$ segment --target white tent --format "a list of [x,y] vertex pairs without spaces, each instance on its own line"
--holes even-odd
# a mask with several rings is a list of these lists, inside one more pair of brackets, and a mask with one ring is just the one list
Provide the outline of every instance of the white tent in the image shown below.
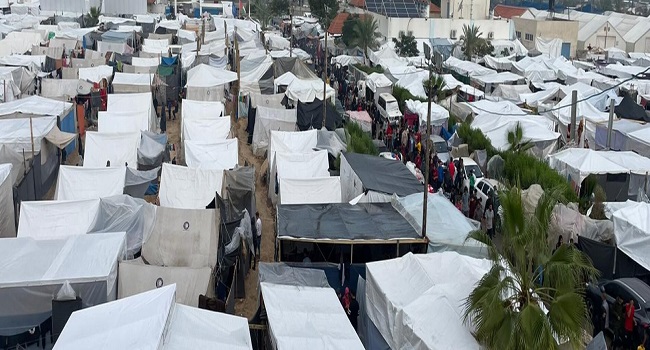
[[95,348],[158,350],[209,349],[253,350],[248,325],[245,318],[200,309],[174,303],[176,288],[175,283],[163,287],[105,304],[81,310],[73,313],[53,349],[76,350]]
[[569,148],[548,156],[548,160],[549,166],[571,181],[575,182],[576,186],[579,187],[583,180],[590,174],[625,174],[630,173],[628,169],[620,165],[615,163],[603,156],[601,152],[591,150],[582,148]]
[[[323,92],[324,84],[321,79],[307,79],[295,78],[287,87],[285,94],[291,100],[298,102],[308,103],[312,102],[316,99],[323,100]],[[334,89],[328,85],[326,85],[326,94],[325,99],[333,99],[335,95]]]
[[89,232],[98,212],[100,203],[99,199],[87,199],[89,200],[51,201],[23,201],[21,205],[18,231],[16,237],[28,237],[36,239],[57,239],[77,235],[83,235]]
[[497,150],[504,151],[508,150],[511,146],[508,140],[508,133],[516,128],[517,124],[521,126],[523,133],[523,142],[529,142],[534,146],[530,151],[539,157],[544,158],[556,150],[558,141],[561,135],[552,130],[553,126],[547,118],[532,115],[524,116],[503,116],[487,113],[483,113],[476,116],[470,125],[474,129],[481,130],[484,135],[489,139],[491,143]]
[[287,153],[279,152],[275,153],[275,159],[273,168],[270,168],[270,178],[275,180],[270,182],[269,189],[269,196],[274,204],[277,202],[277,194],[281,192],[282,188],[276,188],[282,178],[299,179],[305,179],[325,177],[329,176],[329,170],[328,153],[325,149],[320,151],[314,151],[307,153]]
[[153,74],[146,74],[124,73],[116,72],[112,84],[115,93],[150,93],[152,88],[152,84],[154,76]]
[[[406,108],[413,113],[417,114],[419,118],[419,125],[426,125],[427,118],[428,112],[427,113],[428,103],[417,100],[406,100],[405,103]],[[431,125],[441,126],[447,127],[447,122],[449,118],[449,111],[433,102],[431,104]]]
[[204,169],[192,168],[164,163],[162,169],[159,197],[160,199],[160,206],[165,207],[188,209],[201,209],[206,207],[215,197],[216,193],[221,194],[223,177],[223,170]]
[[108,161],[110,161],[110,165],[114,167],[121,167],[127,164],[132,168],[137,168],[137,150],[139,146],[141,137],[140,133],[123,133],[119,134],[94,132],[88,131],[86,135],[84,167],[93,168],[97,168],[106,167]]
[[185,161],[188,167],[196,168],[215,169],[230,169],[235,168],[238,164],[238,139],[229,139],[220,141],[210,141],[206,142],[186,140],[184,143]]
[[5,268],[0,276],[0,333],[13,335],[24,332],[43,322],[51,316],[52,298],[60,289],[64,281],[68,282],[86,306],[92,306],[116,299],[116,277],[118,263],[125,253],[125,233],[107,233],[94,235],[80,235],[56,240],[35,240],[31,238],[7,238],[0,240],[0,266],[11,267]]
[[523,110],[513,103],[509,101],[501,101],[497,102],[495,101],[481,100],[475,102],[463,103],[466,105],[477,115],[484,113],[488,113],[492,114],[513,116],[520,115],[524,116],[527,114]]
[[100,83],[105,78],[109,83],[113,76],[113,67],[105,65],[101,65],[99,66],[82,68],[78,68],[78,77],[80,80],[89,81],[95,83]]
[[16,232],[13,193],[14,180],[12,176],[12,164],[0,164],[0,238],[7,237],[16,237]]
[[253,153],[257,156],[263,156],[269,147],[271,135],[271,131],[292,131],[296,130],[297,113],[297,109],[277,109],[258,106],[255,120],[255,124],[252,141],[253,145]]
[[269,153],[268,151],[269,169],[273,168],[275,159],[275,152],[290,153],[310,153],[317,147],[318,135],[317,130],[297,131],[278,131],[275,128],[270,131]]
[[132,57],[132,65],[138,67],[157,67],[160,63],[160,58],[152,57]]
[[493,70],[482,66],[478,64],[473,62],[460,60],[452,56],[450,56],[443,64],[444,67],[451,69],[461,75],[474,77],[479,76],[494,74],[497,72]]
[[224,116],[225,108],[223,102],[219,101],[198,101],[183,99],[181,106],[181,113],[183,119],[207,119],[219,117]]
[[328,176],[326,177],[315,177],[304,179],[298,179],[283,177],[279,180],[281,191],[279,195],[279,201],[281,205],[290,204],[317,204],[342,203],[342,197],[340,176]]
[[437,253],[416,255],[409,253],[401,258],[370,263],[366,264],[366,310],[369,318],[391,349],[482,349],[472,334],[472,328],[466,325],[463,318],[465,300],[478,282],[491,268],[491,261],[467,257],[454,252]]
[[220,117],[216,118],[208,118],[200,119],[196,118],[190,119],[182,119],[182,129],[181,140],[184,142],[189,140],[203,142],[207,142],[225,140],[231,136],[231,119],[228,117]]
[[219,213],[213,209],[181,209],[158,207],[155,224],[151,235],[143,245],[142,252],[143,259],[152,265],[182,267],[201,268],[205,267],[214,268],[217,262],[217,254],[219,246]]
[[207,295],[211,277],[212,271],[209,267],[197,268],[181,267],[159,266],[145,264],[140,257],[138,259],[130,261],[123,261],[119,263],[118,284],[118,298],[120,299],[158,288],[156,282],[161,278],[165,285],[174,284],[178,287],[175,300],[178,303],[189,306],[198,307],[198,303],[199,295]]
[[153,131],[153,132],[157,131],[157,121],[156,112],[153,106],[153,98],[151,93],[145,93],[117,94],[109,94],[107,102],[107,111],[113,113],[119,113],[123,115],[129,115],[139,119],[141,122],[141,130]]
[[[477,229],[473,221],[467,218],[443,195],[437,193],[428,195],[427,228],[427,237],[429,241],[428,252],[454,251],[464,255],[480,258],[486,258],[488,251],[485,245],[473,239],[467,240],[468,233]],[[424,196],[420,193],[400,198],[394,197],[392,203],[395,209],[403,215],[414,227],[417,232],[422,232],[423,204]]]
[[46,98],[34,95],[2,104],[0,104],[0,116],[8,116],[18,114],[29,114],[41,116],[57,116],[64,117],[72,108],[72,103]]
[[261,291],[268,317],[269,333],[273,347],[278,350],[307,349],[315,350],[334,349],[360,350],[364,348],[358,336],[349,321],[333,289],[329,288],[281,285],[261,282]]
[[628,206],[617,211],[612,214],[612,220],[614,224],[614,232],[616,239],[616,246],[620,249],[632,259],[646,269],[650,271],[650,259],[647,253],[650,243],[650,213],[650,203],[640,202],[636,204]]
[[118,166],[109,168],[92,168],[61,165],[59,169],[59,174],[55,194],[55,200],[75,200],[96,199],[123,194],[125,184],[126,168]]
[[98,132],[103,133],[138,133],[143,130],[148,130],[148,122],[145,126],[142,119],[132,113],[126,112],[118,112],[98,111]]
[[215,68],[205,64],[201,64],[187,71],[187,82],[185,87],[187,88],[187,99],[201,101],[222,101],[224,97],[224,90],[227,84],[237,80],[237,73],[221,69]]
[[366,77],[366,86],[374,93],[381,93],[386,92],[390,93],[391,91],[392,82],[383,74],[379,73],[374,73],[374,72]]

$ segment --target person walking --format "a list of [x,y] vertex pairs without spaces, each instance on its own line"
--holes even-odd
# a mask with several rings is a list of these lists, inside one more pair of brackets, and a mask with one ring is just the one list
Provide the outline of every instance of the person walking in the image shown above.
[[354,293],[350,293],[350,303],[347,312],[348,317],[355,331],[357,330],[358,322],[359,311],[360,307],[358,302]]
[[468,189],[466,186],[463,190],[462,197],[462,213],[467,217],[469,217],[469,194]]
[[[482,222],[483,215],[483,211],[482,198],[478,198],[476,201],[476,207],[474,211],[474,215],[472,216],[472,220],[473,219],[479,222],[479,223]],[[481,226],[481,230],[483,229]]]
[[625,317],[624,321],[625,339],[625,349],[632,349],[634,341],[634,327],[636,322],[634,318],[635,308],[633,299],[629,299],[631,300],[625,305]]
[[494,215],[493,206],[490,202],[485,212],[484,218],[485,217],[487,233],[492,240],[494,237],[494,230],[493,225]]
[[259,212],[256,212],[256,220],[255,224],[256,228],[256,233],[257,247],[256,245],[258,261],[259,260],[259,256],[261,253],[261,248],[262,228],[262,221],[260,217]]

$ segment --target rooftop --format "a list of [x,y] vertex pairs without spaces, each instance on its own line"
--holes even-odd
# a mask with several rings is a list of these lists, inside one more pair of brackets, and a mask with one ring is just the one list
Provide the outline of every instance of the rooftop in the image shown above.
[[518,17],[524,14],[527,10],[527,8],[521,7],[498,4],[494,9],[494,16],[497,17],[505,18],[509,19],[513,17]]
[[328,29],[328,33],[335,35],[339,35],[343,33],[342,32],[343,26],[345,22],[350,16],[350,14],[346,12],[342,12],[337,14],[333,20],[332,20]]

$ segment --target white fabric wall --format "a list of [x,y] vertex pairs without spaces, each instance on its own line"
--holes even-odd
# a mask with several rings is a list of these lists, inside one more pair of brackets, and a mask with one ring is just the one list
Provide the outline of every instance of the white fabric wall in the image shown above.
[[88,131],[86,135],[84,167],[93,168],[97,168],[106,167],[107,161],[110,161],[111,166],[116,167],[121,167],[127,164],[132,168],[137,168],[137,150],[139,146],[141,137],[140,133],[130,133],[110,134]]
[[182,119],[182,133],[181,138],[183,142],[188,140],[204,142],[223,140],[227,139],[231,133],[231,120],[227,117],[219,117],[221,118],[203,119]]
[[162,169],[159,197],[160,201],[160,206],[165,207],[184,209],[204,209],[214,198],[216,193],[222,193],[223,170],[216,170],[192,168],[164,163]]
[[230,169],[235,168],[238,164],[238,139],[227,139],[229,140],[206,142],[200,142],[188,140],[184,141],[185,161],[188,167],[210,169]]
[[279,197],[280,204],[315,204],[338,203],[342,203],[341,192],[341,186],[340,177],[335,176],[323,177],[303,179],[280,178],[280,185],[281,191]]
[[182,102],[181,107],[182,119],[198,119],[213,118],[220,117],[224,115],[225,107],[222,101],[197,101],[185,99]]
[[204,101],[222,102],[225,98],[224,86],[218,85],[219,86],[207,87],[187,87],[187,100]]
[[96,83],[99,83],[102,79],[106,79],[110,82],[113,76],[113,67],[105,65],[93,67],[83,68],[78,68],[78,77],[80,80],[84,80]]
[[122,14],[147,14],[147,4],[146,0],[103,0],[103,5],[102,14],[113,14],[117,15]]
[[89,231],[98,211],[100,202],[98,198],[91,200],[67,201],[25,201],[21,203],[19,223],[17,237],[30,237],[36,239],[55,239],[69,236],[86,234]]
[[[30,131],[30,118],[20,118],[18,119],[0,119],[0,144],[4,144],[20,154],[24,151],[26,155],[31,157],[32,143],[32,139]],[[41,142],[46,135],[56,126],[56,117],[40,117],[38,118],[32,118],[33,143],[35,153],[40,152]]]
[[341,157],[340,168],[340,175],[342,195],[342,199],[344,202],[348,202],[363,193],[363,185],[360,179],[347,161],[344,155],[342,153]]
[[277,198],[276,192],[280,192],[282,188],[278,190],[276,181],[280,181],[282,178],[299,179],[306,179],[320,177],[325,177],[329,176],[329,171],[328,152],[324,150],[320,151],[305,153],[287,153],[277,152],[275,155],[275,160],[273,168],[270,168],[269,197],[275,205]]
[[253,144],[253,153],[257,156],[263,156],[267,150],[270,142],[270,138],[271,130],[276,131],[296,131],[297,109],[292,109],[288,110],[284,109],[275,109],[258,106],[257,112],[255,120],[255,125],[252,142]]
[[317,130],[299,131],[278,131],[273,128],[270,132],[269,150],[267,158],[269,159],[269,168],[273,168],[275,159],[275,155],[277,152],[288,153],[311,153],[316,146],[317,148]]
[[11,175],[13,166],[10,164],[0,164],[0,238],[11,237],[16,237],[16,231],[13,196],[13,179]]
[[56,187],[55,200],[75,200],[98,199],[123,194],[125,183],[126,167],[94,168],[61,165],[59,169],[59,174]]
[[107,102],[107,111],[114,113],[118,113],[137,116],[137,117],[142,119],[142,130],[146,130],[156,132],[158,127],[156,114],[153,105],[153,98],[150,92],[144,93],[120,94],[109,94]]
[[112,134],[117,133],[138,133],[143,130],[148,130],[148,125],[143,125],[143,118],[137,115],[131,114],[127,112],[118,112],[98,111],[98,132],[103,133],[108,133]]

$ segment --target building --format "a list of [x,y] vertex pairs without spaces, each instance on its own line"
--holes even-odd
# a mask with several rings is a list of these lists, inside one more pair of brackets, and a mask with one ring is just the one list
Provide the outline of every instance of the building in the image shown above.
[[490,18],[490,0],[441,0],[441,17],[444,18],[462,19],[477,20],[482,20]]
[[519,17],[523,15],[527,10],[527,8],[523,7],[512,6],[500,4],[495,6],[493,13],[493,17],[498,18],[510,19],[514,17]]
[[564,20],[556,18],[536,18],[530,19],[522,17],[513,17],[512,22],[514,23],[515,35],[527,49],[531,50],[536,48],[537,40],[541,38],[545,40],[558,39],[562,40],[562,55],[568,58],[576,56],[576,51],[578,44],[578,39],[579,23],[575,21]]

